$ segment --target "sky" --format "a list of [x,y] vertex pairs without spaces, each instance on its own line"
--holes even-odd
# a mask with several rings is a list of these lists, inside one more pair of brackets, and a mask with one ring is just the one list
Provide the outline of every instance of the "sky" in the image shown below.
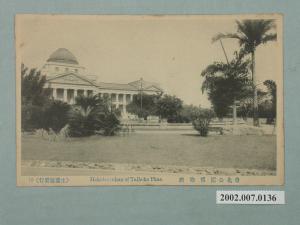
[[[206,94],[201,92],[201,87],[203,79],[200,74],[208,65],[216,61],[226,62],[225,57],[219,42],[212,43],[212,37],[219,33],[236,32],[235,20],[240,18],[233,16],[87,16],[37,15],[21,15],[16,17],[16,48],[19,59],[29,68],[41,68],[52,52],[59,48],[66,48],[74,54],[80,65],[85,67],[88,74],[97,76],[98,81],[105,82],[128,83],[142,78],[147,81],[159,83],[167,94],[175,95],[182,99],[185,104],[201,105],[203,107],[209,107],[210,103]],[[256,70],[259,85],[266,79],[282,80],[282,74],[281,37],[275,42],[269,43],[258,48],[256,52]],[[233,59],[233,52],[239,49],[238,43],[232,39],[227,39],[222,42],[229,59]]]

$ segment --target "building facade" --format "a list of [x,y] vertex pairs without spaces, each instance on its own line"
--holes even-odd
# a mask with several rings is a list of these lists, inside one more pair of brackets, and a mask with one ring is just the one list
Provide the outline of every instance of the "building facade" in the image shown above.
[[121,110],[123,116],[127,116],[126,106],[133,100],[133,96],[141,93],[142,92],[146,94],[162,94],[163,90],[158,86],[160,85],[150,82],[148,82],[142,79],[125,84],[111,83],[99,82],[96,76],[88,75],[84,67],[80,66],[75,56],[68,50],[64,48],[60,48],[51,54],[47,61],[41,70],[42,74],[46,76],[47,80],[46,87],[52,89],[52,96],[54,99],[63,101],[71,104],[75,104],[75,98],[79,95],[83,95],[85,96],[98,94],[102,97],[106,96],[110,98],[112,103],[112,106]]

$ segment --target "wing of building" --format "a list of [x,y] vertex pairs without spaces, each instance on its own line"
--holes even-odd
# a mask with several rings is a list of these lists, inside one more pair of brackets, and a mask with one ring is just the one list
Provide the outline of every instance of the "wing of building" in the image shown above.
[[120,109],[126,116],[126,107],[132,100],[134,95],[140,94],[142,92],[148,94],[161,94],[163,91],[158,84],[146,81],[142,79],[124,84],[99,82],[96,76],[87,75],[84,67],[80,66],[78,61],[74,55],[67,49],[63,48],[59,48],[55,52],[51,54],[47,61],[41,70],[42,74],[46,76],[47,82],[46,87],[51,89],[53,98],[59,100],[72,104],[74,103],[77,95],[94,95],[98,94],[101,96],[108,96],[111,98],[113,106]]

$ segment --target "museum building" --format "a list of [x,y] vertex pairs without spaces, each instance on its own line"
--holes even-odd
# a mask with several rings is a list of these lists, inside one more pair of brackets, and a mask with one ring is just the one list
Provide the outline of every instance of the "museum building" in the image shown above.
[[47,82],[46,87],[52,89],[52,97],[57,100],[61,100],[70,104],[74,104],[76,96],[81,95],[85,95],[85,96],[98,94],[102,97],[107,96],[111,99],[113,107],[120,109],[123,115],[127,115],[126,107],[132,100],[134,95],[137,95],[141,93],[150,94],[161,94],[163,91],[158,84],[146,81],[142,79],[125,84],[98,82],[96,76],[88,75],[84,67],[80,65],[75,56],[67,49],[63,48],[60,48],[51,54],[47,61],[41,69],[41,73],[46,76]]

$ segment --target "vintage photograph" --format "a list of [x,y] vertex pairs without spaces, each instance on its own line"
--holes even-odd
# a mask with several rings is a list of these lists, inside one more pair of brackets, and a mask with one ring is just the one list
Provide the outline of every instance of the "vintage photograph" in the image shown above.
[[17,186],[77,186],[100,185],[282,185],[284,181],[283,68],[282,16],[278,14],[238,15],[135,15],[46,15],[20,14],[15,17],[16,58],[17,154]]

